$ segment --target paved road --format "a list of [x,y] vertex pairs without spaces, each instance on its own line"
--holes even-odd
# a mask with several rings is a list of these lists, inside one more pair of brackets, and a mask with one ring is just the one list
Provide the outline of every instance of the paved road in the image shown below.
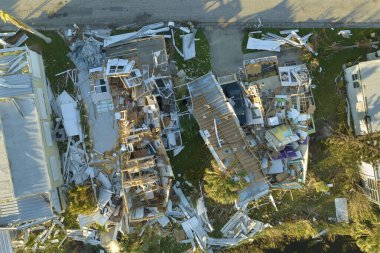
[[0,0],[0,8],[8,11],[18,17],[26,20],[31,24],[53,27],[76,23],[81,24],[125,24],[151,22],[166,20],[193,20],[203,22],[232,22],[236,21],[247,22],[256,21],[259,16],[263,22],[339,22],[380,22],[380,0],[260,0]]

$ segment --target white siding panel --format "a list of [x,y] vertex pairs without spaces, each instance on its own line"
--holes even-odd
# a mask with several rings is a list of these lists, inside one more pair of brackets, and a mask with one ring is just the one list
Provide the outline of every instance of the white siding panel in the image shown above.
[[52,136],[49,122],[43,122],[43,126],[44,132],[46,143],[47,146],[50,147],[53,145],[52,138]]
[[32,72],[33,76],[38,77],[36,78],[41,78],[40,58],[40,56],[36,53],[30,50],[29,51],[31,63]]
[[56,181],[59,179],[59,176],[57,160],[55,156],[50,156],[52,157],[49,157],[50,164],[53,180]]
[[37,92],[39,103],[40,111],[42,120],[43,119],[47,119],[47,110],[44,97],[43,90],[42,88],[37,88]]

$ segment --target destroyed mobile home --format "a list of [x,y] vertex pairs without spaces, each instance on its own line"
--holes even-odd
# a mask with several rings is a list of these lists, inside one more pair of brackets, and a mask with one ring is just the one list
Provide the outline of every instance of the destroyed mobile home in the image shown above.
[[[116,222],[116,226],[122,231],[129,231],[129,223],[151,220],[163,216],[167,206],[173,177],[172,169],[166,151],[175,149],[182,146],[180,128],[170,74],[168,70],[168,65],[164,39],[161,35],[147,38],[137,38],[117,43],[117,46],[109,46],[106,42],[102,54],[94,39],[86,39],[84,44],[76,41],[71,56],[80,69],[87,70],[89,74],[83,85],[88,85],[88,98],[85,104],[92,109],[96,119],[112,113],[111,124],[117,124],[118,134],[114,144],[113,154],[110,159],[113,172],[96,168],[99,164],[95,155],[88,160],[86,154],[82,155],[83,174],[86,179],[91,177],[102,183],[98,191],[97,198],[99,209],[94,215],[83,215],[78,218],[82,228],[86,228],[94,222],[106,227],[109,221]],[[82,53],[85,46],[89,47],[86,53]],[[120,218],[125,212],[125,218]]]
[[[246,82],[240,82],[235,78],[221,78],[221,85],[211,73],[210,73],[187,84],[191,98],[192,112],[200,127],[200,133],[221,170],[230,173],[235,181],[242,180],[247,187],[238,192],[237,206],[240,207],[269,193],[270,189],[278,188],[283,189],[292,189],[301,188],[305,182],[308,163],[308,149],[309,135],[315,132],[313,117],[315,106],[311,89],[311,81],[306,65],[278,66],[277,57],[269,57],[249,60],[244,62]],[[267,65],[273,66],[275,82],[261,79],[262,69],[266,69]]]

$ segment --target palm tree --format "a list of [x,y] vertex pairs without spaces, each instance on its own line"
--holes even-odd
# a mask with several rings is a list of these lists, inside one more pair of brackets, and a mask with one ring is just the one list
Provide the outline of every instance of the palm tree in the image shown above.
[[206,169],[204,179],[205,183],[204,187],[207,195],[209,197],[215,201],[222,204],[233,204],[238,197],[237,191],[242,189],[245,184],[240,181],[234,181],[231,176],[224,172],[219,169],[213,160],[211,164],[213,169]]

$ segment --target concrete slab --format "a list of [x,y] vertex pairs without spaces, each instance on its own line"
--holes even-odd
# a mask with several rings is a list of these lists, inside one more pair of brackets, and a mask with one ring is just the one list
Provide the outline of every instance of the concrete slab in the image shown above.
[[107,112],[102,112],[99,116],[98,114],[96,118],[93,122],[92,129],[92,136],[94,143],[94,149],[99,152],[103,153],[105,151],[113,150],[115,146],[116,141],[118,137],[118,129],[116,120],[114,118],[114,111],[109,111]]
[[222,76],[238,72],[240,67],[242,67],[243,59],[243,55],[241,45],[244,35],[243,31],[241,29],[231,28],[227,28],[223,29],[222,28],[218,29],[206,29],[206,36],[208,40],[211,52],[212,70],[216,76]]
[[104,112],[101,114],[96,115],[94,105],[91,99],[91,96],[89,82],[89,74],[87,68],[83,68],[78,70],[78,83],[81,93],[82,100],[85,104],[88,111],[88,122],[91,130],[90,133],[94,146],[93,148],[97,151],[102,153],[113,149],[115,145],[116,141],[118,137],[118,131],[117,124],[114,118],[114,112]]

